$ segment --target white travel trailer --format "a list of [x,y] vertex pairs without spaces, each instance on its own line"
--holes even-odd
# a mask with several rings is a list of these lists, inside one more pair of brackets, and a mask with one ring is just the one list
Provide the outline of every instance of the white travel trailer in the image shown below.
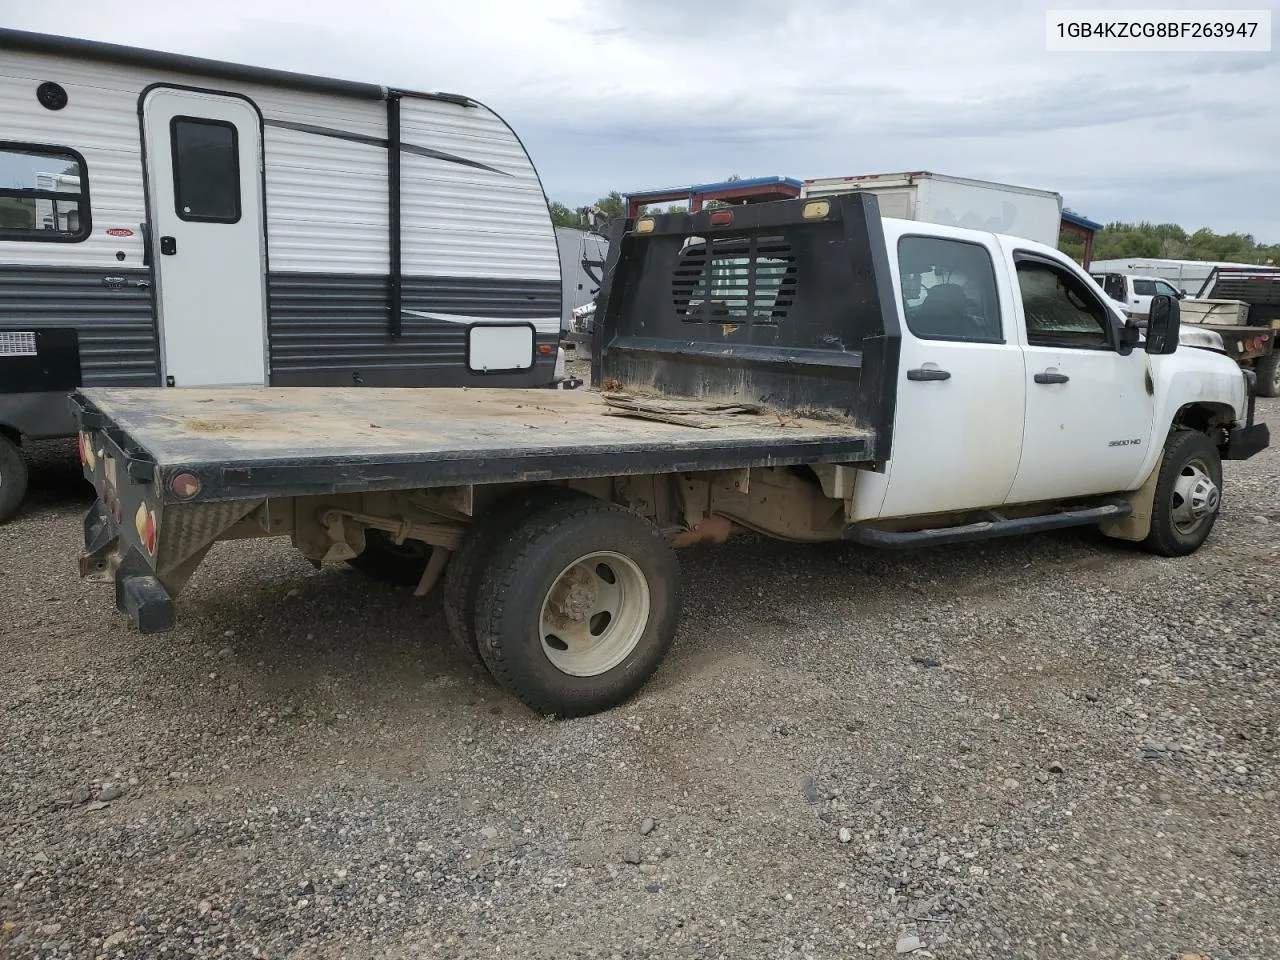
[[537,172],[516,134],[493,111],[462,95],[416,92],[65,38],[0,29],[0,519],[15,508],[25,476],[16,442],[74,433],[65,395],[76,386],[371,386],[550,386],[557,367],[562,291],[555,233]]

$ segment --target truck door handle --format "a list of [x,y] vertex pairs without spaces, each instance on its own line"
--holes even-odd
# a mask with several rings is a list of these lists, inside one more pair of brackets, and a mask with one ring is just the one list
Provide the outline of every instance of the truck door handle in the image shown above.
[[1042,372],[1034,374],[1034,381],[1039,384],[1057,384],[1069,382],[1069,376],[1060,373]]
[[172,255],[176,254],[176,238],[172,236],[161,236],[159,246],[162,255]]
[[940,381],[949,379],[951,375],[949,371],[944,370],[937,368],[915,368],[907,371],[907,379],[913,381]]

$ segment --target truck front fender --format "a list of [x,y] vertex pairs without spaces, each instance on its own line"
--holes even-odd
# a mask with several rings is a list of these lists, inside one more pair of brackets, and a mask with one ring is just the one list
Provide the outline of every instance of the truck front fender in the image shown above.
[[[1135,481],[1145,481],[1158,466],[1168,434],[1179,427],[1198,430],[1208,435],[1217,443],[1225,442],[1227,430],[1247,417],[1248,395],[1244,373],[1229,357],[1205,350],[1183,347],[1169,355],[1152,357],[1150,389],[1154,395],[1155,405],[1151,442]],[[1225,432],[1220,435],[1213,434],[1219,427]]]

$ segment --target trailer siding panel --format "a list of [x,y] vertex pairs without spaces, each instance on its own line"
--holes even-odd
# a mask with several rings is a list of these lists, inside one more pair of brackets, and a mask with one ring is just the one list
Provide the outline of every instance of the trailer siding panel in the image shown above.
[[[479,278],[405,278],[403,294],[402,336],[395,340],[389,334],[386,276],[294,274],[273,273],[269,279],[271,384],[276,385],[322,384],[388,386],[422,384],[426,368],[433,386],[493,381],[470,374],[466,368],[466,336],[473,317],[533,322],[539,343],[555,343],[559,329],[560,286],[556,281],[508,281]],[[555,356],[540,360],[549,382]]]
[[109,275],[124,282],[119,286],[104,284],[104,271],[99,269],[0,268],[0,332],[18,332],[52,328],[77,330],[84,386],[153,386],[159,383],[158,348],[149,287],[138,285],[147,281],[145,271],[114,271]]

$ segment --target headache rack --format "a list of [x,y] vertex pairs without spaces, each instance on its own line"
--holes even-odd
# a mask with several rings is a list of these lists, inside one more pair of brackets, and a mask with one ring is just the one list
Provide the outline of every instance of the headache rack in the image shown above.
[[594,386],[606,390],[617,387],[668,396],[692,396],[851,418],[876,431],[879,456],[888,452],[900,334],[878,204],[873,194],[854,194],[820,200],[790,200],[628,219],[615,226],[597,309],[593,344]]
[[1196,299],[1206,300],[1239,301],[1249,305],[1248,324],[1256,326],[1271,326],[1280,319],[1280,270],[1268,267],[1246,268],[1234,268],[1220,267],[1213,270],[1203,284]]

